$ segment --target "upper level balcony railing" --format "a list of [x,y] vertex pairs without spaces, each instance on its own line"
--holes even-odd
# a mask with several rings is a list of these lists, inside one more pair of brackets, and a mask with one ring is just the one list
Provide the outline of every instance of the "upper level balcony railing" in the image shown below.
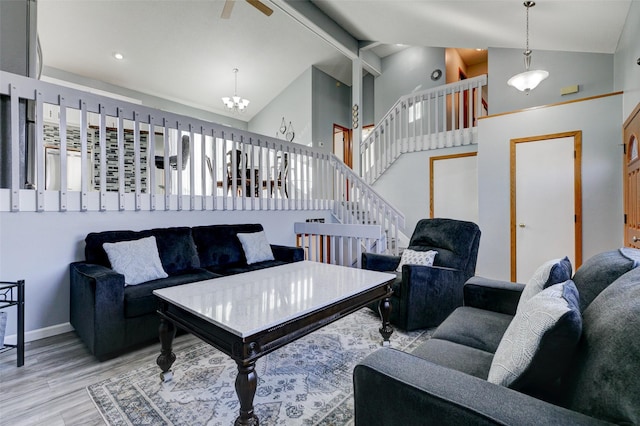
[[345,223],[376,223],[386,234],[395,235],[404,227],[404,216],[375,192],[356,174],[332,154],[310,147],[181,115],[0,71],[0,211],[24,212],[65,211],[97,212],[131,210],[330,210],[339,221]]
[[361,143],[360,148],[362,176],[367,183],[372,184],[403,153],[474,144],[477,139],[476,133],[477,119],[487,114],[486,105],[482,95],[482,89],[487,83],[487,75],[472,78],[426,90],[417,92],[401,97]]

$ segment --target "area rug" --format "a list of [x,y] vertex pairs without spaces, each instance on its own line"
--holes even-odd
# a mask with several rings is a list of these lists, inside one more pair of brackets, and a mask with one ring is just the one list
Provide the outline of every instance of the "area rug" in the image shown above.
[[[261,425],[349,425],[353,417],[353,396],[352,373],[356,363],[380,347],[381,337],[378,331],[380,320],[370,310],[365,308],[310,334],[275,351],[257,361],[258,386],[254,402],[254,408]],[[159,368],[154,364],[121,374],[88,387],[88,391],[106,422],[111,425],[187,425],[230,426],[238,415],[239,405],[235,391],[236,365],[229,357],[205,343],[200,342],[177,354],[177,359],[172,368],[174,373],[172,382],[160,383]],[[396,329],[391,337],[392,347],[408,351],[429,338],[429,331],[402,332]]]

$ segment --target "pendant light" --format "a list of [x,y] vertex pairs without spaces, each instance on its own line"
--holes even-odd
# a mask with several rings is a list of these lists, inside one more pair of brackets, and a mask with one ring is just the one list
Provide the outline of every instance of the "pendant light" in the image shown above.
[[526,8],[526,47],[524,53],[525,71],[516,75],[515,75],[508,80],[507,84],[527,94],[536,87],[545,79],[550,75],[546,70],[530,70],[531,58],[532,52],[529,48],[529,9],[537,4],[533,1],[526,1],[523,3]]

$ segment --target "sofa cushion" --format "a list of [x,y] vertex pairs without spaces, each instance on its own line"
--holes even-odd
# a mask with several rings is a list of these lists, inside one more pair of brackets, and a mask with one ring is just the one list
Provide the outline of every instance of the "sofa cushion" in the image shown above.
[[583,312],[583,334],[571,370],[567,376],[568,408],[618,424],[640,424],[640,381],[638,377],[638,369],[640,365],[640,268],[636,268],[623,275],[601,292]]
[[480,378],[484,380],[487,378],[493,357],[493,354],[467,346],[445,340],[441,340],[436,338],[431,338],[410,352],[414,355],[439,365],[457,370]]
[[196,269],[182,274],[171,276],[167,278],[150,281],[139,285],[126,287],[124,293],[124,307],[125,317],[131,318],[156,312],[158,302],[156,297],[152,294],[154,290],[198,281],[220,277],[221,276],[202,269]]
[[159,254],[163,268],[167,274],[172,275],[188,270],[199,267],[199,260],[194,241],[191,234],[191,229],[187,227],[174,227],[172,228],[162,228],[140,231],[108,231],[88,234],[85,240],[85,258],[87,263],[97,264],[111,268],[112,266],[103,247],[103,243],[113,243],[123,241],[129,241],[151,236],[155,236]]
[[107,254],[113,270],[124,275],[125,286],[130,285],[135,285],[149,281],[168,277],[162,266],[159,255],[155,237],[152,236],[130,241],[123,241],[115,243],[104,243],[103,248]]
[[85,259],[87,263],[100,265],[106,267],[113,268],[103,247],[103,243],[113,243],[123,241],[129,241],[139,239],[150,235],[142,235],[141,233],[129,230],[117,230],[115,231],[95,232],[89,233],[85,239]]
[[439,339],[446,340],[494,354],[504,334],[512,320],[513,316],[506,314],[470,307],[459,307],[446,318],[440,325],[434,333],[433,337]]
[[493,383],[531,394],[543,394],[552,388],[555,381],[561,376],[572,357],[582,331],[582,323],[579,307],[578,292],[573,282],[569,280],[564,283],[553,285],[535,295],[524,304],[507,329],[496,351],[487,380]]
[[241,243],[246,260],[248,265],[260,262],[274,260],[274,255],[264,232],[263,230],[259,232],[251,233],[238,233],[237,236]]
[[573,280],[580,293],[580,305],[581,311],[584,311],[600,292],[622,275],[635,268],[640,264],[640,250],[622,248],[597,254],[590,258],[579,267],[574,275]]
[[212,269],[209,271],[223,275],[232,275],[266,268],[276,266],[283,265],[287,263],[283,261],[277,260],[270,260],[272,261],[267,261],[255,263],[250,265],[241,265],[231,266],[223,268]]
[[229,266],[237,266],[246,265],[246,259],[240,242],[236,235],[239,233],[250,233],[263,231],[262,225],[258,224],[240,224],[236,225],[219,225],[201,226],[192,228],[193,237],[198,250],[201,267],[211,270],[222,267]]
[[571,263],[567,256],[561,259],[553,259],[544,263],[535,271],[522,292],[516,312],[520,312],[521,306],[538,293],[550,286],[558,283],[562,283],[570,279],[572,275],[572,270]]
[[438,252],[433,250],[421,251],[423,250],[414,250],[406,248],[402,253],[401,259],[399,264],[397,268],[396,267],[396,272],[402,272],[402,267],[406,264],[428,266],[432,266],[435,258]]
[[171,276],[200,267],[198,255],[190,227],[172,227],[170,228],[158,228],[147,231],[142,231],[142,233],[148,233],[155,236],[158,244],[158,249],[164,270]]

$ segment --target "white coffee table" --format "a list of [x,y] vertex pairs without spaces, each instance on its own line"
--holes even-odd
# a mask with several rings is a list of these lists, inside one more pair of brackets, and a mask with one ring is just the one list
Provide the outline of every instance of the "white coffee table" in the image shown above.
[[258,425],[259,421],[254,412],[253,403],[257,385],[255,363],[258,358],[367,305],[379,300],[382,323],[380,331],[385,345],[393,331],[389,323],[391,285],[395,275],[386,273],[307,261],[303,261],[260,270],[157,290],[153,292],[159,299],[161,353],[157,360],[163,380],[171,380],[170,369],[176,358],[171,348],[177,325],[222,351],[236,361],[239,369],[235,385],[240,404],[240,412],[235,425]]

